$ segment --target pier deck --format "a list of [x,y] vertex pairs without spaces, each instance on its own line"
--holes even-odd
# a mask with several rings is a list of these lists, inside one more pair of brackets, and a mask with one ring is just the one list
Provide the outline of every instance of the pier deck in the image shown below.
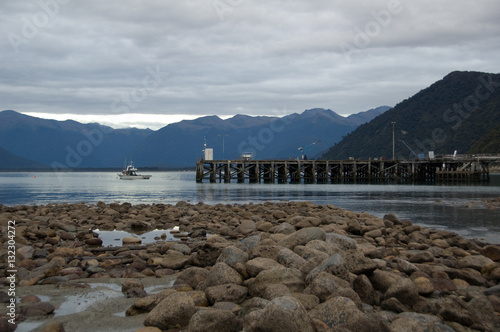
[[403,182],[431,182],[474,181],[489,181],[489,166],[492,161],[488,159],[470,158],[463,158],[447,159],[429,160],[301,160],[197,160],[196,181],[200,183],[208,180],[210,183],[223,182],[228,183],[232,181],[256,183],[364,183]]

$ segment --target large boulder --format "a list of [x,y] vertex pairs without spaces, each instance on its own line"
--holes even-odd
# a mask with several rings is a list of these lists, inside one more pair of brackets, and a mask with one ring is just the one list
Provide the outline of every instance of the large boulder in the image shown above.
[[321,228],[313,227],[308,228],[304,228],[289,235],[278,243],[279,246],[282,246],[293,250],[294,247],[300,245],[305,245],[309,242],[315,240],[326,240],[326,234]]
[[442,332],[454,332],[455,330],[448,326],[444,324],[440,318],[436,316],[426,314],[422,314],[410,312],[403,312],[398,315],[392,322],[390,326],[392,331],[408,331],[423,332],[427,331]]
[[341,248],[343,250],[356,249],[356,242],[351,238],[347,236],[339,234],[333,233],[329,233],[326,238],[326,242],[329,243],[334,244]]
[[194,251],[197,253],[193,256],[193,264],[200,267],[213,266],[222,252],[229,244],[225,242],[208,242],[208,241]]
[[188,325],[191,318],[197,310],[193,298],[189,294],[182,292],[176,292],[163,299],[146,317],[144,321],[144,326],[154,326],[159,328],[162,330],[166,330],[178,327],[183,327]]
[[243,279],[239,273],[235,270],[225,263],[218,263],[213,266],[204,282],[202,284],[200,289],[205,290],[209,287],[227,284],[234,284],[239,285],[243,283]]
[[254,232],[256,229],[256,223],[252,220],[242,220],[240,224],[235,230],[237,232],[244,235]]
[[351,250],[341,254],[346,263],[348,270],[352,273],[357,275],[364,274],[369,274],[377,268],[377,264],[371,259],[366,257],[363,253],[356,251]]
[[401,278],[391,285],[387,290],[385,294],[385,298],[388,299],[392,297],[398,299],[401,303],[406,305],[410,307],[418,301],[419,297],[418,289],[411,279]]
[[198,289],[201,285],[206,279],[209,273],[208,269],[197,267],[189,267],[181,272],[174,282],[174,285],[187,284],[193,289]]
[[283,284],[289,288],[291,292],[301,292],[305,289],[305,284],[303,279],[302,274],[299,270],[292,268],[279,267],[260,272],[250,285],[249,290],[250,295],[253,296],[263,297],[264,292],[267,286],[274,284]]
[[282,264],[283,266],[291,268],[295,268],[301,270],[304,266],[307,263],[305,259],[297,254],[291,250],[287,248],[284,248],[279,251],[277,258],[278,263]]
[[494,263],[492,260],[484,256],[480,255],[470,255],[472,256],[468,256],[461,258],[458,262],[458,268],[462,269],[467,268],[475,269],[476,270],[480,271],[483,267]]
[[200,310],[193,315],[189,321],[188,332],[203,332],[207,331],[230,332],[236,332],[241,331],[242,324],[241,320],[229,311],[214,309],[203,309],[205,310]]
[[248,254],[241,249],[234,246],[230,246],[225,248],[217,259],[216,261],[217,263],[221,262],[225,263],[231,267],[234,268],[239,264],[243,264],[247,262],[248,260]]
[[252,277],[256,277],[259,273],[265,270],[282,267],[283,266],[274,260],[269,258],[258,257],[253,259],[246,262],[245,266],[248,274]]
[[213,305],[216,302],[231,302],[239,304],[244,301],[248,292],[248,288],[243,286],[232,284],[225,284],[223,285],[208,287],[205,291],[209,303]]
[[499,262],[500,260],[500,246],[498,245],[488,245],[481,250],[482,255],[483,255],[489,258],[494,261]]
[[348,269],[346,264],[343,258],[338,254],[334,254],[324,261],[319,265],[311,271],[309,273],[306,278],[306,282],[309,283],[321,272],[327,272],[340,277],[344,277],[348,274]]
[[39,302],[35,303],[30,303],[26,305],[23,306],[21,310],[21,314],[26,317],[39,316],[44,315],[48,315],[54,312],[55,308],[54,305],[48,302]]
[[305,308],[298,300],[292,297],[287,296],[275,298],[270,302],[261,310],[254,313],[252,319],[246,319],[245,322],[249,325],[249,330],[258,331],[292,332],[314,332],[314,328]]
[[317,250],[306,246],[299,245],[294,248],[293,252],[297,254],[301,257],[306,260],[313,258],[318,258],[322,261],[326,260],[326,259],[332,255],[330,255],[322,251]]
[[308,294],[312,294],[316,296],[323,302],[333,295],[344,296],[349,298],[356,302],[361,303],[359,296],[352,290],[350,283],[344,280],[329,273],[321,272],[309,285],[304,292]]
[[379,270],[377,269],[371,274],[370,279],[370,280],[372,284],[375,289],[385,293],[390,286],[394,284],[397,280],[402,279],[400,278],[402,277],[395,273],[386,271]]
[[379,297],[373,286],[370,281],[366,275],[362,274],[362,275],[357,276],[353,283],[353,287],[355,291],[363,302],[372,305],[378,304]]
[[181,253],[176,252],[178,253],[173,253],[167,254],[160,259],[155,261],[151,259],[147,262],[151,265],[156,265],[153,263],[157,263],[160,265],[164,268],[167,268],[175,270],[181,269],[187,264],[190,262],[190,256],[184,255]]
[[345,324],[354,323],[355,321],[365,319],[365,314],[361,311],[360,311],[354,302],[347,298],[338,296],[332,298],[309,311],[309,316],[312,318],[317,319],[326,324],[329,328],[334,329],[341,325]]

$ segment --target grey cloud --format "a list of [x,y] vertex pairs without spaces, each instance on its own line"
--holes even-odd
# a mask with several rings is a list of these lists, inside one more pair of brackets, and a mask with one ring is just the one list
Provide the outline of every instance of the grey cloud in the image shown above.
[[[343,114],[361,111],[384,104],[392,105],[408,97],[454,70],[498,71],[497,59],[500,42],[500,3],[494,0],[485,0],[479,5],[466,1],[418,1],[399,0],[401,11],[392,15],[387,25],[379,23],[378,31],[366,31],[366,27],[377,28],[377,12],[381,15],[395,0],[359,1],[254,1],[202,0],[180,1],[96,1],[39,0],[31,2],[21,1],[3,1],[0,5],[0,30],[4,34],[0,40],[0,91],[1,109],[15,109],[22,112],[110,114],[114,101],[141,89],[148,67],[159,67],[162,77],[161,83],[140,99],[133,111],[138,113],[231,115],[239,112],[255,115],[268,115],[274,109],[285,109],[294,112],[313,107],[331,108]],[[50,4],[56,2],[60,5],[56,14],[15,52],[8,37],[14,33],[22,37],[23,24],[44,10],[39,3]],[[355,41],[364,41],[360,33],[371,34],[366,45],[356,46]],[[348,58],[342,48],[343,43],[353,45],[353,51]],[[218,1],[226,5],[223,15],[212,5]]]

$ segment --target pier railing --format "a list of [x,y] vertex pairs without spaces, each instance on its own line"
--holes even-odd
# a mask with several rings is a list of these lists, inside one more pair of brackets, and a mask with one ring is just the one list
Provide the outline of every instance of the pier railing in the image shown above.
[[401,182],[437,182],[460,181],[489,181],[489,165],[493,161],[489,159],[467,158],[444,158],[427,160],[290,160],[197,160],[196,181],[200,183],[206,181],[213,183],[220,182],[228,183],[234,181],[241,183],[245,182],[256,183],[355,183],[371,183],[396,181]]

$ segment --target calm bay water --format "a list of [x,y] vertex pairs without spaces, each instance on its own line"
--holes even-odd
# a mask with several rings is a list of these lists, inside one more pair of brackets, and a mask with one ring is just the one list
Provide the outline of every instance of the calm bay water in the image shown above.
[[128,202],[134,204],[150,204],[155,203],[174,204],[181,200],[193,203],[203,202],[207,204],[294,201],[311,201],[318,204],[330,204],[358,212],[366,212],[380,217],[388,213],[394,213],[401,219],[409,219],[417,224],[436,229],[450,230],[469,238],[481,238],[492,243],[500,243],[500,210],[484,209],[480,204],[482,198],[500,197],[500,175],[492,175],[492,181],[487,185],[394,185],[270,184],[206,183],[196,184],[194,172],[147,172],[153,176],[150,180],[138,181],[117,180],[116,173],[106,172],[72,172],[70,173],[0,173],[0,204],[10,206],[24,204],[74,203],[79,202],[95,203],[101,201],[108,203],[117,202]]

